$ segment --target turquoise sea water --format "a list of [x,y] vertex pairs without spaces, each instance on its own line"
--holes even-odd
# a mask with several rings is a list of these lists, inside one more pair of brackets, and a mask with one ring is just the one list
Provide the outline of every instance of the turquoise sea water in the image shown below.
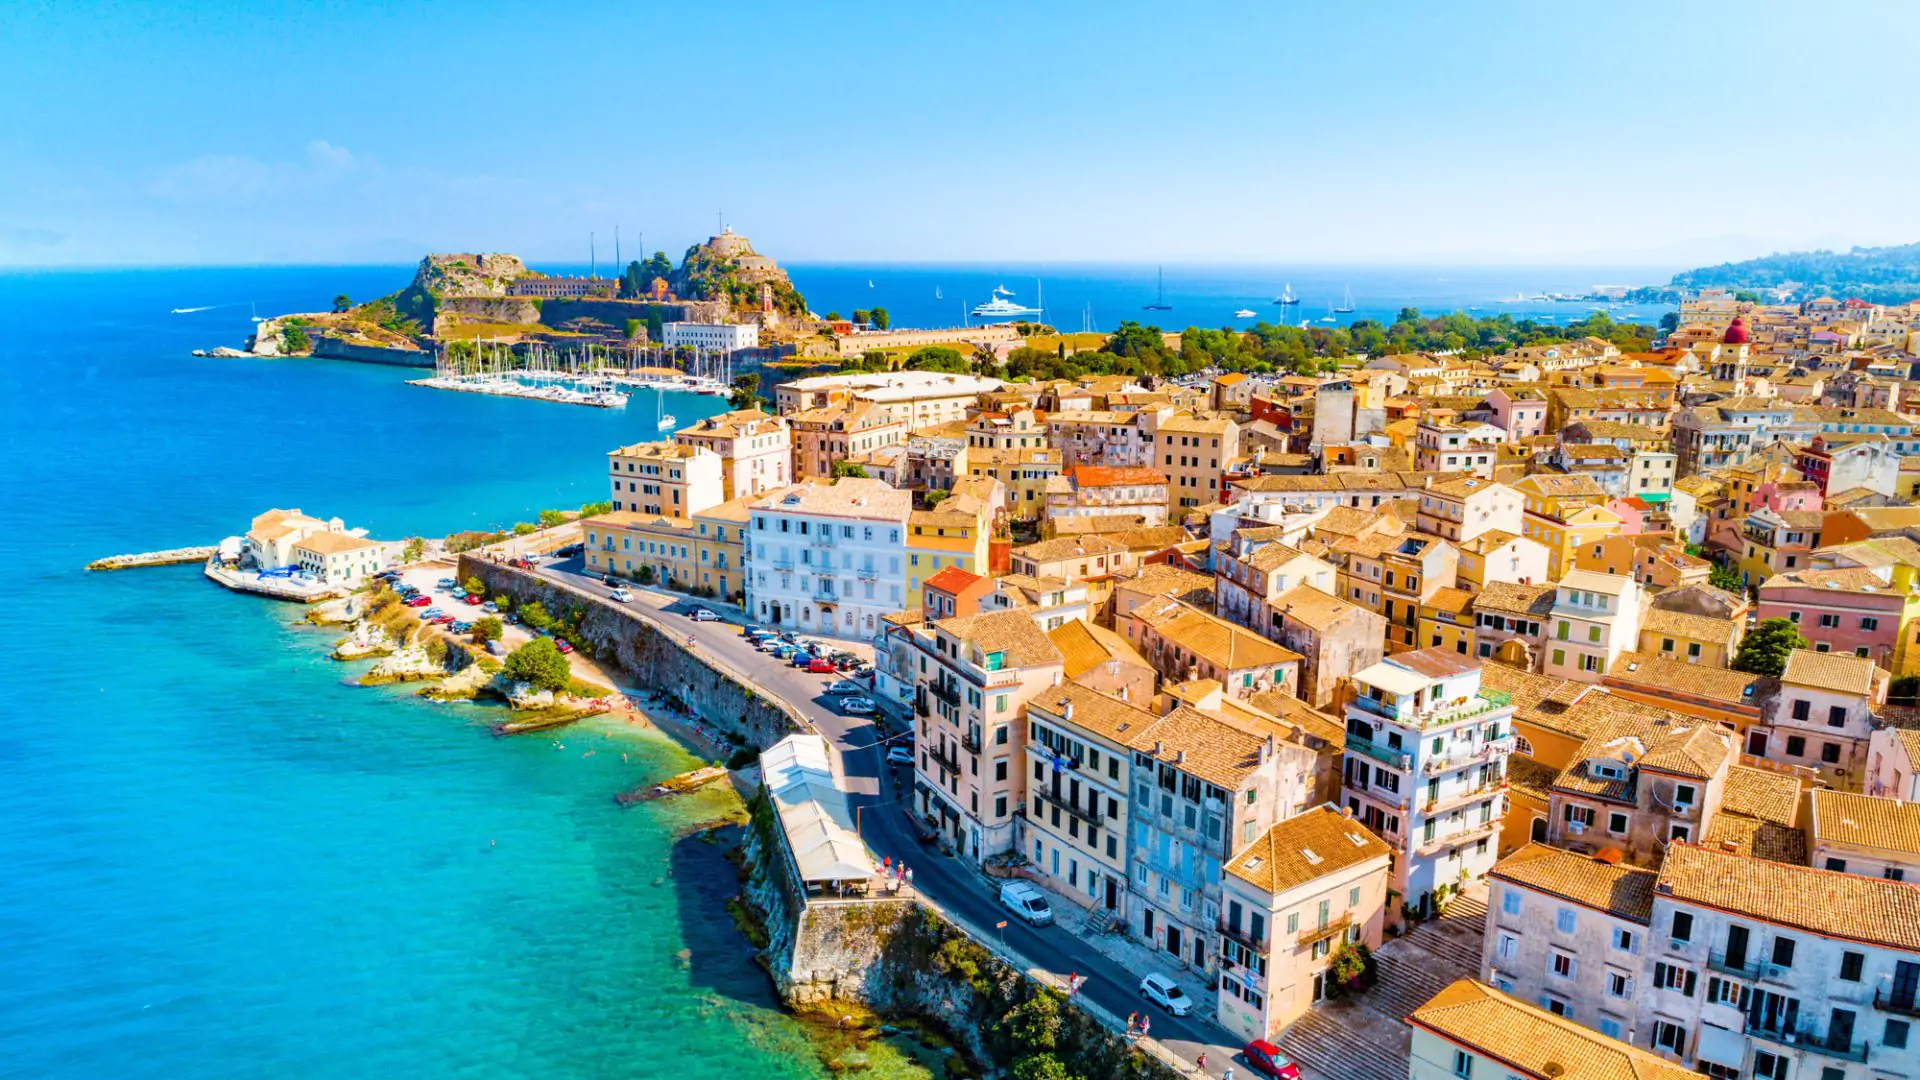
[[[652,435],[652,416],[406,388],[406,372],[340,363],[193,360],[187,349],[239,341],[253,293],[287,309],[396,287],[405,270],[166,272],[0,277],[0,474],[8,623],[15,629],[0,750],[0,1075],[41,1078],[460,1077],[821,1076],[799,1027],[779,1013],[720,902],[736,888],[713,846],[675,836],[723,807],[717,795],[620,810],[612,793],[690,767],[690,759],[664,740],[572,730],[561,741],[492,739],[485,708],[423,704],[403,690],[345,686],[355,670],[324,658],[332,633],[293,625],[294,607],[224,593],[188,567],[87,575],[79,567],[103,554],[217,540],[267,506],[297,506],[390,534],[499,524],[603,496],[604,451]],[[719,400],[688,398],[668,406],[687,422]],[[174,317],[169,308],[238,299],[240,307]]]

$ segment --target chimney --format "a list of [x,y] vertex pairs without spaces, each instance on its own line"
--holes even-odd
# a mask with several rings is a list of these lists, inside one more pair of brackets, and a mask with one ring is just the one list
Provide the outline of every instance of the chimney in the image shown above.
[[1071,700],[1066,700],[1063,712],[1063,718],[1067,720],[1072,720],[1074,711],[1074,706]]
[[1152,748],[1153,756],[1157,758],[1163,753],[1163,742],[1156,740],[1154,743]]
[[1184,764],[1186,759],[1186,750],[1178,750],[1175,754],[1175,764]]
[[1119,698],[1124,702],[1129,701],[1130,696],[1128,687],[1123,685],[1120,689],[1119,694]]

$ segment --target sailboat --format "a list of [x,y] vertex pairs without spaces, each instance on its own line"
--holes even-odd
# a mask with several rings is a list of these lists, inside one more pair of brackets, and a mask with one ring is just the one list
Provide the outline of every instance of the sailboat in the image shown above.
[[1319,318],[1319,322],[1331,324],[1336,322],[1334,313],[1335,309],[1330,305],[1328,314]]
[[1346,287],[1344,293],[1344,297],[1341,304],[1333,308],[1334,312],[1342,314],[1351,313],[1355,310],[1354,302],[1350,287]]
[[1292,293],[1290,282],[1284,286],[1282,294],[1275,299],[1274,303],[1281,306],[1295,306],[1299,304],[1301,300]]
[[943,298],[942,292],[940,287],[936,286],[934,297],[937,300],[942,300]]
[[1163,272],[1157,266],[1158,288],[1158,297],[1155,303],[1142,305],[1143,310],[1163,311],[1171,310],[1172,306],[1165,303],[1164,298],[1164,279]]
[[257,323],[263,320],[257,315],[257,306],[250,300],[250,309],[252,313],[250,321]]

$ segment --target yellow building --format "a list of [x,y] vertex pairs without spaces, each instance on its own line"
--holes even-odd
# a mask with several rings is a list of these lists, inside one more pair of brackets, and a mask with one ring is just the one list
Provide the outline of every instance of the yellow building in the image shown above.
[[758,409],[727,412],[704,420],[675,432],[675,441],[684,445],[703,447],[717,454],[721,458],[722,497],[728,499],[759,494],[791,483],[792,444],[790,427],[785,418],[772,416]]
[[695,523],[686,517],[617,511],[584,520],[581,524],[586,538],[585,561],[589,571],[688,591],[697,581]]
[[1021,521],[1034,521],[1040,518],[1046,508],[1046,491],[1048,482],[1062,473],[1062,455],[1060,450],[1048,447],[1006,449],[970,448],[968,454],[968,471],[971,476],[996,479],[1004,486],[1006,504],[1010,518]]
[[984,576],[988,573],[987,550],[991,519],[984,501],[974,496],[954,495],[944,500],[933,509],[912,511],[908,520],[906,564],[909,596],[919,596],[924,580],[944,568],[953,567]]
[[1202,505],[1219,501],[1222,493],[1222,470],[1239,453],[1238,425],[1228,416],[1201,418],[1188,414],[1174,414],[1160,422],[1155,434],[1153,467],[1166,475],[1168,505],[1175,509]]
[[746,575],[743,565],[749,516],[748,504],[759,498],[759,494],[747,494],[692,515],[697,578],[695,591],[734,603],[744,602]]
[[1547,573],[1549,580],[1559,581],[1574,566],[1576,550],[1619,532],[1623,519],[1603,505],[1608,496],[1598,483],[1585,475],[1533,474],[1522,478],[1510,485],[1522,495],[1524,502],[1523,533],[1547,548],[1548,556]]
[[1458,588],[1441,587],[1419,605],[1418,641],[1421,648],[1448,648],[1463,656],[1476,656],[1475,637],[1471,607],[1474,594]]
[[615,510],[645,514],[683,516],[723,501],[723,478],[722,459],[707,447],[667,441],[622,446],[608,453],[612,503]]

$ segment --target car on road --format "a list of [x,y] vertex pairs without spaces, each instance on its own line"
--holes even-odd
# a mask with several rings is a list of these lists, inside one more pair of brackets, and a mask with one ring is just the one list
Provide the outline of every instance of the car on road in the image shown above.
[[851,680],[842,679],[829,684],[826,688],[825,693],[835,695],[862,694],[865,688]]
[[1300,1080],[1301,1074],[1299,1066],[1291,1061],[1277,1046],[1264,1040],[1255,1040],[1244,1045],[1243,1054],[1253,1071],[1276,1080]]
[[558,548],[552,553],[555,557],[563,559],[575,557],[584,553],[584,543],[575,543]]
[[871,699],[863,697],[845,697],[840,700],[839,705],[842,711],[851,715],[873,715],[877,708]]
[[610,573],[601,576],[601,584],[611,587],[616,587],[620,585],[620,579]]
[[809,673],[822,674],[834,674],[836,670],[831,662],[823,658],[816,657],[805,667]]
[[568,654],[574,651],[574,647],[565,640],[556,638],[554,639],[556,647],[561,654]]
[[689,613],[689,617],[695,622],[709,622],[720,621],[720,615],[706,608],[695,608]]
[[999,890],[999,903],[1023,920],[1034,926],[1050,925],[1054,920],[1054,914],[1043,892],[1029,881],[1009,881]]
[[1176,1017],[1187,1017],[1192,1010],[1193,1002],[1176,982],[1168,976],[1152,973],[1143,977],[1139,985],[1141,995]]
[[411,607],[426,607],[432,603],[431,597],[419,594],[416,594],[404,600],[405,605]]
[[912,750],[905,746],[896,745],[889,748],[886,757],[888,764],[911,767],[914,763],[914,755]]
[[624,588],[616,588],[609,594],[609,598],[614,601],[625,604],[631,602],[633,598],[631,592]]

